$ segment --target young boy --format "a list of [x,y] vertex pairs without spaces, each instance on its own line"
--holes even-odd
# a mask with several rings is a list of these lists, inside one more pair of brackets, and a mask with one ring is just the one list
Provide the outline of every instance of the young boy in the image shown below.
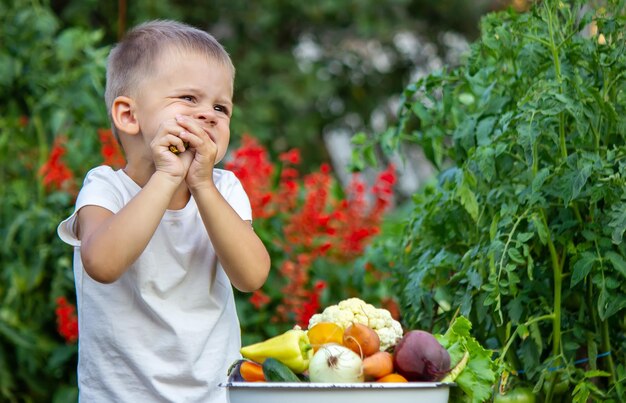
[[227,367],[239,357],[240,333],[231,284],[241,291],[249,292],[261,287],[268,276],[270,261],[266,249],[251,227],[250,203],[240,183],[232,173],[214,167],[224,156],[229,142],[234,74],[232,62],[222,46],[209,34],[180,23],[169,21],[154,21],[136,27],[110,52],[107,69],[106,102],[114,130],[125,152],[127,165],[117,172],[106,166],[97,167],[88,173],[76,202],[75,213],[59,225],[59,236],[74,247],[74,271],[77,296],[80,335],[78,374],[80,400],[86,402],[226,402],[225,390],[217,385],[226,379]]

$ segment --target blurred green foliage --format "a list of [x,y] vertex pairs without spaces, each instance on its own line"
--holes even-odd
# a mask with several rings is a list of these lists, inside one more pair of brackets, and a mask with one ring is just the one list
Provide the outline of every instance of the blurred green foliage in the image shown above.
[[60,30],[60,22],[48,8],[35,6],[31,3],[17,1],[12,6],[0,5],[2,20],[0,27],[0,155],[0,200],[2,204],[0,217],[0,402],[63,402],[76,400],[75,372],[76,362],[76,345],[69,345],[57,334],[55,320],[55,298],[73,294],[71,255],[56,235],[56,224],[69,213],[73,197],[67,192],[47,192],[38,176],[38,170],[48,158],[50,147],[55,138],[62,135],[68,139],[66,145],[70,152],[65,160],[78,171],[98,163],[95,129],[106,125],[106,116],[99,105],[103,86],[105,49],[96,45],[103,39],[100,31],[75,28]]
[[[303,149],[304,165],[319,163],[328,159],[322,136],[326,131],[344,129],[351,133],[371,130],[371,118],[373,111],[382,107],[388,97],[396,97],[407,83],[416,62],[415,55],[408,54],[397,43],[399,33],[408,32],[424,36],[436,43],[441,41],[439,25],[430,23],[428,19],[460,29],[470,35],[475,33],[478,16],[492,6],[493,1],[466,2],[455,0],[432,1],[392,0],[382,3],[372,0],[277,1],[217,0],[209,3],[199,0],[147,0],[113,2],[58,0],[51,4],[64,25],[103,30],[105,43],[113,43],[123,29],[149,19],[160,18],[179,19],[213,33],[229,51],[237,69],[235,96],[236,107],[231,130],[236,136],[247,132],[260,139],[275,154],[294,146]],[[120,4],[128,3],[125,18],[119,19]],[[396,111],[382,109],[389,119],[393,119]],[[307,55],[306,60],[298,59],[297,55]]]

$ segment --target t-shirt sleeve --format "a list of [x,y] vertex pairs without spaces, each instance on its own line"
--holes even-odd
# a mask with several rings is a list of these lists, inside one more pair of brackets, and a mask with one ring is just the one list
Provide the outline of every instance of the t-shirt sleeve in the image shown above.
[[116,214],[123,207],[123,198],[117,187],[113,185],[113,181],[118,180],[113,170],[109,167],[105,166],[101,166],[93,169],[87,174],[77,198],[74,211],[71,216],[62,221],[57,228],[57,232],[62,241],[72,246],[80,246],[81,241],[77,238],[76,229],[77,212],[84,206],[91,205],[102,207]]
[[218,188],[226,200],[239,215],[244,220],[252,221],[252,211],[250,202],[247,194],[238,178],[230,171],[222,171],[222,175],[219,182]]

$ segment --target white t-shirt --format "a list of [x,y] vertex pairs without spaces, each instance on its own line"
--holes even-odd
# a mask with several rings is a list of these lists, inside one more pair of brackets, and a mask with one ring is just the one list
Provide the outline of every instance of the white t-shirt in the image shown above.
[[[226,380],[227,369],[240,355],[240,331],[231,283],[219,264],[193,198],[180,210],[168,210],[143,253],[118,280],[110,284],[102,284],[91,279],[83,269],[80,254],[80,243],[74,231],[77,210],[86,205],[97,205],[116,213],[142,189],[121,170],[115,171],[105,165],[90,170],[76,201],[75,212],[58,226],[58,233],[62,240],[74,247],[74,268],[79,326],[79,348],[78,377],[80,400],[89,403],[134,402],[227,402],[226,391],[217,384]],[[214,169],[214,182],[221,193],[243,220],[252,220],[249,200],[238,179],[229,171]]]

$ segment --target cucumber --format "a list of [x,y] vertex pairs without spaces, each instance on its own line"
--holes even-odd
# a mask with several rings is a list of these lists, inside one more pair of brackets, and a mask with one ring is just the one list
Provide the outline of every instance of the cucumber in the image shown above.
[[265,377],[268,382],[300,382],[300,380],[292,370],[279,361],[275,359],[270,357],[265,360],[262,365],[263,372]]

